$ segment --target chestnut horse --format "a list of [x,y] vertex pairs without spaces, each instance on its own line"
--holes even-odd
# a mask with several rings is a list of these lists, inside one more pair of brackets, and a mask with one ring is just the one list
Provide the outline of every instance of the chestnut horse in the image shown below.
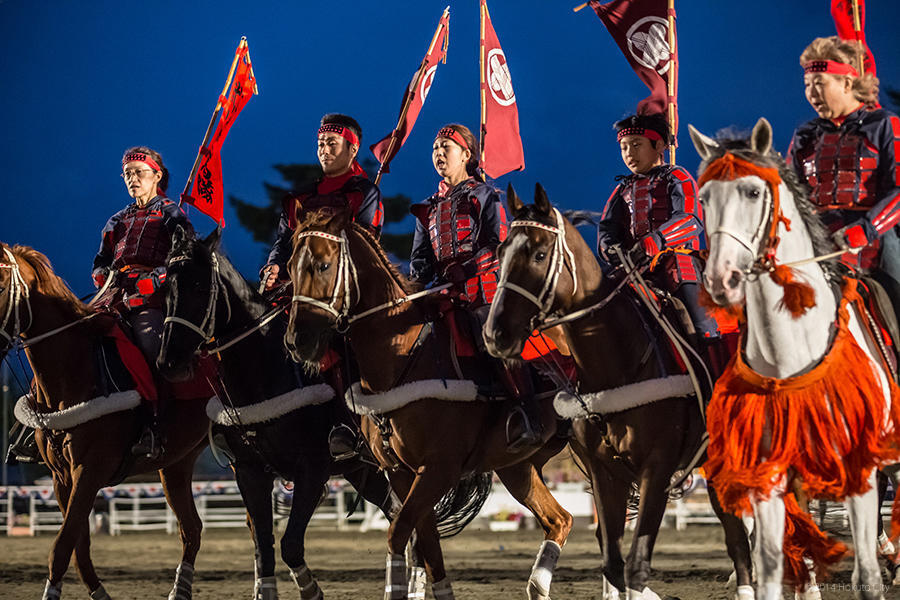
[[160,426],[165,438],[164,452],[158,460],[131,456],[131,450],[142,425],[133,407],[140,401],[136,391],[107,393],[97,360],[99,342],[112,325],[108,317],[96,313],[77,299],[56,274],[45,256],[29,247],[0,245],[0,315],[6,315],[0,326],[0,332],[12,341],[20,337],[34,374],[34,393],[20,400],[15,414],[37,428],[35,437],[44,460],[51,471],[56,498],[64,518],[50,552],[48,578],[43,595],[44,600],[60,598],[62,581],[74,551],[76,568],[94,600],[109,599],[96,573],[90,555],[89,516],[99,489],[127,475],[158,471],[167,500],[178,520],[183,552],[169,600],[189,600],[192,594],[193,566],[199,548],[202,525],[192,497],[191,478],[195,460],[205,446],[208,421],[205,412],[206,399],[172,402],[171,410],[162,413]]
[[[677,364],[664,337],[629,287],[604,276],[596,257],[577,230],[550,203],[541,185],[537,185],[534,205],[525,206],[510,185],[506,201],[513,216],[509,235],[498,250],[501,264],[500,284],[483,333],[489,350],[496,357],[511,357],[519,354],[532,331],[545,325],[549,315],[572,315],[573,319],[561,324],[577,368],[578,393],[560,393],[556,401],[557,413],[574,419],[572,447],[588,469],[599,519],[597,534],[603,556],[603,599],[655,599],[659,597],[647,586],[652,552],[668,498],[667,489],[675,471],[688,467],[702,446],[704,423],[692,386]],[[739,598],[752,598],[749,547],[741,520],[721,510],[714,491],[710,488],[710,501],[724,528],[729,554],[735,564]],[[636,526],[629,555],[623,560],[620,545],[625,526],[627,506],[635,483],[640,493]]]
[[273,530],[272,489],[276,475],[295,483],[289,519],[281,540],[281,555],[304,599],[319,599],[323,596],[305,560],[304,534],[322,495],[323,486],[331,475],[342,474],[364,497],[388,514],[392,503],[388,481],[371,464],[345,460],[335,463],[329,454],[327,436],[335,421],[335,391],[317,378],[299,376],[299,369],[287,356],[283,343],[284,307],[273,307],[244,279],[218,249],[221,229],[217,229],[204,241],[195,240],[179,227],[175,231],[167,268],[167,312],[159,361],[161,374],[173,379],[189,377],[194,355],[202,348],[219,354],[220,397],[210,402],[207,413],[222,431],[235,458],[232,466],[248,513],[248,522],[255,547],[256,600],[277,599]]
[[[430,303],[411,301],[412,286],[392,265],[372,234],[352,221],[348,212],[322,210],[307,217],[294,234],[294,250],[289,266],[295,294],[285,341],[296,360],[314,365],[328,347],[335,331],[343,332],[358,361],[361,381],[348,389],[347,402],[366,414],[361,427],[374,453],[389,473],[391,484],[403,503],[389,530],[385,600],[405,598],[405,564],[402,552],[415,528],[421,542],[428,541],[424,556],[434,595],[440,600],[453,598],[435,531],[434,505],[465,476],[495,471],[512,495],[535,515],[546,534],[527,586],[528,598],[547,600],[554,564],[572,526],[572,517],[556,502],[541,478],[540,467],[564,446],[565,440],[555,436],[556,420],[550,401],[543,402],[541,414],[545,447],[507,451],[505,425],[510,403],[478,400],[475,382],[468,380],[444,320],[436,317]],[[480,502],[471,507],[476,514]]]

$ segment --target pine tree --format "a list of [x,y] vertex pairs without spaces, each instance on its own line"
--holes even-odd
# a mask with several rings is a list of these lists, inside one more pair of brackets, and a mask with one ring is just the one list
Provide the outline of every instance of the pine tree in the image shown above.
[[[234,196],[229,196],[229,202],[234,208],[240,225],[251,233],[254,241],[264,245],[262,252],[265,259],[275,238],[284,198],[290,195],[292,191],[309,184],[321,176],[321,167],[317,164],[277,164],[273,166],[281,176],[284,184],[278,185],[262,182],[268,198],[268,204],[261,206],[245,201]],[[410,198],[401,194],[383,197],[385,226],[403,221],[409,214]],[[408,260],[411,249],[413,235],[411,231],[406,233],[382,233],[381,242],[386,251],[403,260]],[[361,165],[373,180],[378,165],[370,157],[362,161]]]

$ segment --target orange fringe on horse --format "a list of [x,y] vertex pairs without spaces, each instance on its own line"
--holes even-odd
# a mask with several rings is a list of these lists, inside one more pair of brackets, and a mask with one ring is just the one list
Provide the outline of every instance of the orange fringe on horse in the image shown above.
[[[744,362],[741,351],[737,352],[717,384],[707,412],[707,420],[710,437],[709,458],[704,468],[716,486],[724,508],[738,514],[751,514],[751,497],[768,497],[783,474],[792,471],[802,480],[804,491],[811,497],[839,500],[867,491],[873,466],[896,461],[900,448],[897,437],[900,430],[900,388],[891,380],[891,403],[885,407],[883,391],[874,370],[865,368],[871,360],[859,346],[848,329],[850,302],[862,302],[854,287],[846,286],[838,313],[838,330],[830,350],[818,365],[806,374],[780,380],[759,375]],[[841,558],[845,549],[822,533],[811,519],[786,494],[785,498],[788,520],[785,532],[785,581],[801,585],[809,578],[803,559],[804,553],[811,558],[822,575]]]

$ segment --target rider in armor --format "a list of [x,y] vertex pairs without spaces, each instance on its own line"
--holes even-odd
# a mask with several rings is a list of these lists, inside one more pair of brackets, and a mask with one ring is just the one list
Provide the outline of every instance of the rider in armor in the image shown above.
[[[291,279],[286,265],[293,251],[292,235],[297,225],[297,212],[310,211],[325,207],[350,208],[354,220],[367,228],[376,238],[380,236],[384,214],[381,192],[370,180],[357,161],[362,135],[360,124],[350,116],[335,113],[322,116],[317,137],[317,155],[324,175],[288,197],[284,200],[275,243],[270,252],[267,263],[261,270],[261,279],[267,291]],[[335,401],[337,423],[330,433],[329,446],[333,457],[340,460],[353,458],[361,451],[366,451],[354,427],[347,423],[356,423],[343,403]],[[325,373],[338,395],[342,396],[346,382],[342,381],[339,368],[330,368]],[[336,355],[341,355],[344,349],[335,347]]]
[[[499,266],[495,251],[506,236],[507,220],[497,189],[485,182],[478,170],[478,143],[469,129],[460,124],[450,124],[439,130],[433,145],[433,163],[438,174],[443,178],[436,193],[423,202],[412,206],[411,211],[417,220],[410,262],[411,279],[424,285],[452,283],[452,295],[472,313],[483,327],[496,290]],[[517,398],[520,403],[508,418],[507,433],[510,450],[540,443],[540,415],[530,371],[525,364],[504,364],[500,373],[505,385]]]
[[799,61],[803,67],[806,98],[819,116],[795,130],[788,153],[788,159],[803,182],[809,186],[811,201],[830,230],[838,247],[849,251],[840,258],[842,262],[855,271],[865,274],[871,273],[885,288],[897,313],[900,308],[900,244],[897,228],[900,217],[900,118],[878,106],[878,79],[871,73],[859,74],[854,66],[862,51],[857,44],[834,37],[816,38],[802,53]]
[[695,332],[691,342],[712,370],[711,375],[716,378],[725,367],[727,356],[716,321],[709,316],[698,300],[703,267],[697,255],[704,232],[701,207],[697,199],[697,185],[691,175],[681,166],[664,164],[664,153],[670,141],[668,124],[663,114],[631,115],[614,124],[623,160],[632,174],[618,177],[619,183],[606,203],[598,230],[599,252],[611,266],[619,266],[620,259],[614,248],[624,252],[637,267],[659,258],[652,264],[648,279],[680,300],[687,311]]

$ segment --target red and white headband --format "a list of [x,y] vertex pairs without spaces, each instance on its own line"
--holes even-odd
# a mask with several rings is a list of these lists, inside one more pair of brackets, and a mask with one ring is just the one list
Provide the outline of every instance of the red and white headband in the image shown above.
[[623,137],[631,135],[643,136],[653,141],[662,141],[662,136],[654,130],[640,127],[627,127],[618,131],[617,136],[617,142],[621,141]]
[[163,170],[161,168],[148,154],[139,152],[134,152],[125,155],[122,160],[122,166],[124,166],[131,162],[142,162],[150,167],[155,171],[160,172]]
[[325,133],[335,133],[343,137],[352,145],[360,146],[360,141],[358,137],[351,129],[336,123],[328,123],[321,126],[318,131],[318,135]]
[[438,131],[436,138],[444,137],[452,140],[466,150],[471,150],[468,145],[464,137],[455,129],[451,127],[444,127]]
[[860,73],[852,66],[845,63],[829,60],[817,60],[805,63],[803,66],[805,74],[816,73],[826,73],[838,75],[846,75],[854,77],[858,77]]

